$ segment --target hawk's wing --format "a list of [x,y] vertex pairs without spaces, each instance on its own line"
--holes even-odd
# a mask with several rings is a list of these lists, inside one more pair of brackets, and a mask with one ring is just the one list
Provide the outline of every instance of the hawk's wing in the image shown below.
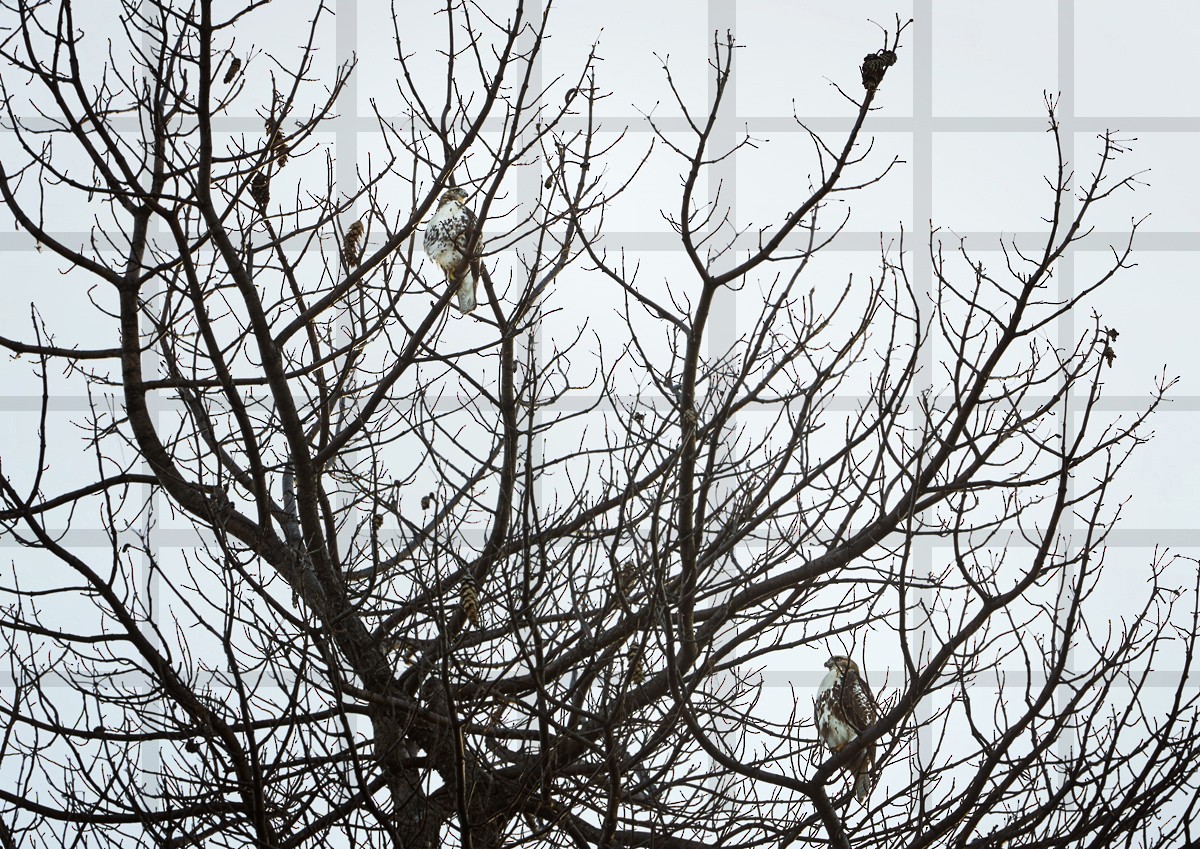
[[458,233],[456,239],[456,245],[465,256],[470,253],[466,240],[468,236],[475,227],[476,221],[476,217],[472,210],[464,205],[462,205],[458,216],[461,228]]
[[814,703],[814,725],[821,740],[827,743],[828,731],[823,720],[827,722],[832,710],[834,700],[830,690],[819,691]]
[[456,204],[456,208],[446,220],[447,227],[445,235],[456,250],[464,257],[470,256],[471,252],[467,244],[467,240],[475,225],[476,218],[472,210],[461,204]]
[[857,733],[876,723],[878,716],[878,706],[867,683],[855,669],[850,669],[844,675],[841,683],[839,705],[846,720]]

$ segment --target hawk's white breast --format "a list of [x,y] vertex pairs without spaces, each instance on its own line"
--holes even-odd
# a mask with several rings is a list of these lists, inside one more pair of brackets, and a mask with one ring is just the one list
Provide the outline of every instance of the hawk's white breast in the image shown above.
[[816,717],[818,734],[824,743],[832,749],[837,750],[846,745],[857,736],[856,732],[841,716],[841,711],[835,704],[834,688],[840,684],[840,672],[836,669],[831,669],[822,681],[818,691],[816,702]]
[[429,257],[444,271],[448,273],[456,269],[462,262],[464,258],[457,244],[463,237],[469,223],[469,214],[462,205],[455,202],[447,202],[442,205],[431,219],[426,229],[424,246]]

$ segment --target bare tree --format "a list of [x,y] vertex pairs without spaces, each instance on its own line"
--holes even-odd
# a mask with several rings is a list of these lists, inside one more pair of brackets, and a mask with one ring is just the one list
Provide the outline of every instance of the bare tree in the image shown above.
[[[1130,264],[1130,245],[1115,249],[1109,271],[1061,296],[1051,278],[1098,204],[1131,183],[1109,175],[1123,142],[1107,135],[1093,176],[1077,182],[1059,146],[1042,249],[1004,245],[1004,262],[990,268],[941,231],[928,241],[937,286],[923,293],[909,280],[905,243],[883,244],[869,279],[832,280],[819,259],[847,222],[829,219],[833,199],[884,178],[893,166],[862,130],[903,50],[900,20],[880,49],[831,72],[856,120],[845,137],[811,135],[813,184],[781,183],[792,211],[761,232],[735,232],[725,199],[697,188],[737,152],[712,141],[730,83],[735,41],[722,33],[711,45],[715,96],[700,113],[675,99],[691,136],[657,132],[656,149],[682,164],[682,191],[662,209],[678,237],[677,266],[658,280],[602,240],[606,203],[638,186],[639,171],[605,168],[618,136],[600,134],[595,106],[605,95],[595,49],[571,77],[540,81],[538,61],[555,16],[516,5],[505,15],[449,0],[442,44],[415,43],[394,11],[395,73],[360,75],[362,87],[400,85],[402,115],[378,114],[374,145],[352,191],[339,190],[325,133],[353,68],[319,80],[316,46],[333,21],[318,2],[299,56],[246,48],[238,33],[295,7],[127,0],[112,45],[90,36],[67,0],[5,0],[3,92],[9,141],[0,170],[0,192],[17,225],[66,271],[54,310],[35,309],[26,338],[0,342],[32,368],[43,402],[27,443],[0,446],[0,528],[27,551],[7,564],[0,623],[10,678],[0,690],[0,846],[660,846],[1176,846],[1195,814],[1200,732],[1190,672],[1197,631],[1195,566],[1164,553],[1142,568],[1125,620],[1110,622],[1097,602],[1108,532],[1120,511],[1109,488],[1170,381],[1162,380],[1144,415],[1116,419],[1097,406],[1119,336],[1097,314],[1070,347],[1050,341],[1062,315],[1086,316],[1094,290]],[[808,693],[772,703],[760,670],[820,662],[837,647],[857,655],[881,702],[877,721],[836,754],[817,741]],[[478,310],[461,318],[449,309],[457,284],[421,255],[421,229],[448,187],[463,187],[476,220],[460,246],[480,281]],[[72,438],[56,437],[52,398],[68,392],[92,399]],[[844,769],[876,747],[875,788],[860,806]],[[743,333],[714,343],[710,327],[725,298],[736,298]],[[87,348],[57,311],[91,306]],[[88,210],[91,232],[71,242],[61,221],[73,208]],[[519,177],[542,174],[538,196],[516,191]],[[257,110],[262,132],[235,119]],[[1166,685],[1151,668],[1182,668]]]

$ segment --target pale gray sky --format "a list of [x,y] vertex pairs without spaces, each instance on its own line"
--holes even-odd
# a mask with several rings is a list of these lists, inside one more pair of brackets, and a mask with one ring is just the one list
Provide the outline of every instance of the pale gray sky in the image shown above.
[[[750,136],[759,144],[721,172],[739,226],[770,223],[790,208],[786,187],[807,185],[807,172],[797,169],[809,145],[792,114],[837,138],[854,114],[832,83],[858,95],[860,58],[881,46],[880,24],[890,27],[896,14],[917,19],[904,35],[899,64],[889,72],[866,128],[876,137],[876,162],[904,159],[882,183],[853,198],[853,218],[828,262],[841,275],[858,267],[865,276],[875,271],[881,230],[886,241],[905,228],[912,248],[923,252],[929,222],[962,236],[985,263],[999,262],[999,239],[1035,243],[1051,199],[1043,177],[1054,169],[1054,147],[1046,130],[1044,92],[1060,93],[1059,117],[1077,173],[1086,177],[1096,164],[1096,134],[1111,127],[1135,142],[1117,164],[1118,173],[1146,171],[1137,192],[1115,195],[1091,220],[1098,230],[1080,246],[1057,280],[1065,288],[1089,280],[1135,219],[1150,215],[1135,246],[1137,267],[1120,274],[1095,301],[1106,321],[1121,330],[1116,364],[1106,375],[1105,411],[1137,411],[1146,404],[1156,375],[1181,376],[1169,402],[1154,420],[1155,439],[1135,453],[1116,486],[1129,500],[1108,552],[1117,583],[1107,590],[1114,617],[1123,611],[1122,569],[1146,563],[1156,545],[1200,555],[1200,338],[1193,326],[1200,299],[1195,262],[1200,256],[1200,88],[1191,84],[1200,4],[1175,0],[1128,0],[969,2],[788,2],[784,0],[568,0],[560,5],[542,71],[543,81],[574,72],[589,44],[599,40],[600,87],[612,93],[599,107],[605,131],[632,134],[611,159],[614,175],[634,165],[649,139],[645,114],[682,132],[661,65],[666,59],[683,98],[702,110],[710,93],[713,31],[733,30],[739,44],[732,97],[719,130],[728,141]],[[397,112],[390,28],[384,2],[335,0],[336,18],[322,34],[318,76],[330,80],[335,65],[356,53],[360,69],[326,140],[344,187],[380,148],[371,106],[386,115]],[[91,285],[80,273],[61,278],[57,264],[7,221],[0,234],[6,309],[0,313],[0,335],[29,339],[29,301],[36,301],[61,343],[111,344],[84,293]],[[607,246],[640,258],[659,279],[675,265],[675,241],[657,209],[677,205],[678,163],[659,150],[635,193],[614,202],[607,219]],[[27,452],[41,397],[26,363],[0,361],[0,456],[15,475],[33,459]],[[304,36],[304,17],[249,18],[238,44],[294,48]],[[413,3],[402,36],[434,86],[439,62],[419,52],[445,25],[431,14],[439,3]],[[782,697],[789,683],[815,687],[823,657],[806,654],[788,658],[765,672]],[[87,409],[87,398],[56,390],[50,427],[54,440],[84,448],[68,420]],[[65,241],[81,241],[96,210],[74,204],[52,209]],[[260,121],[249,114],[225,116],[223,130],[258,134]],[[729,308],[714,333],[736,334],[738,312]],[[928,262],[911,265],[917,288],[931,286]],[[1059,325],[1065,337],[1084,330],[1087,315]],[[576,301],[557,320],[570,324],[587,305]],[[59,466],[50,475],[66,481],[81,471]],[[15,541],[0,538],[4,558],[14,557]],[[0,156],[11,150],[12,139],[0,132]],[[91,5],[101,27],[107,2]],[[542,177],[532,173],[524,188],[535,192]],[[248,82],[269,92],[265,76]]]

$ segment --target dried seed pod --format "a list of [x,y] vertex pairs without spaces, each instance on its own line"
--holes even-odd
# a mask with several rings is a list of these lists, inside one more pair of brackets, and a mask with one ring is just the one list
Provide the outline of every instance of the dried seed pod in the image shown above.
[[279,131],[276,131],[271,140],[271,149],[275,157],[275,161],[280,169],[285,166],[288,160],[290,149]]
[[460,589],[460,603],[462,611],[473,627],[479,627],[479,606],[478,591],[473,578],[469,576],[462,581]]
[[627,654],[627,661],[630,681],[635,685],[640,685],[645,681],[644,647],[640,645],[634,645],[629,648]]
[[355,221],[347,230],[342,247],[342,257],[347,266],[356,266],[361,258],[361,253],[359,241],[364,232],[363,224],[359,221]]
[[618,589],[623,596],[628,596],[636,586],[637,569],[633,563],[626,563],[617,571],[616,576]]
[[491,728],[495,728],[499,727],[504,716],[507,711],[512,704],[510,700],[502,696],[497,698],[496,703],[488,718],[488,723]]
[[874,91],[882,80],[886,67],[880,60],[876,54],[868,54],[864,59],[860,69],[863,87],[869,91]]
[[228,84],[233,81],[241,67],[242,61],[239,57],[233,57],[231,63],[224,76],[223,81],[224,84]]
[[383,648],[388,652],[397,654],[398,659],[409,665],[415,663],[417,656],[417,647],[411,640],[392,637],[383,641]]
[[862,81],[865,89],[872,92],[876,89],[882,80],[887,69],[896,63],[897,57],[894,51],[885,49],[872,54],[868,54],[864,59],[861,68]]
[[1116,357],[1115,351],[1112,345],[1118,338],[1120,334],[1115,328],[1105,327],[1101,332],[1097,334],[1097,340],[1102,346],[1102,356],[1110,368],[1113,367]]
[[276,123],[268,119],[265,123],[265,128],[268,139],[267,147],[271,159],[281,170],[287,163],[290,150],[285,140],[282,133]]
[[255,174],[251,182],[250,191],[251,196],[261,210],[265,211],[270,199],[270,178],[262,172]]

